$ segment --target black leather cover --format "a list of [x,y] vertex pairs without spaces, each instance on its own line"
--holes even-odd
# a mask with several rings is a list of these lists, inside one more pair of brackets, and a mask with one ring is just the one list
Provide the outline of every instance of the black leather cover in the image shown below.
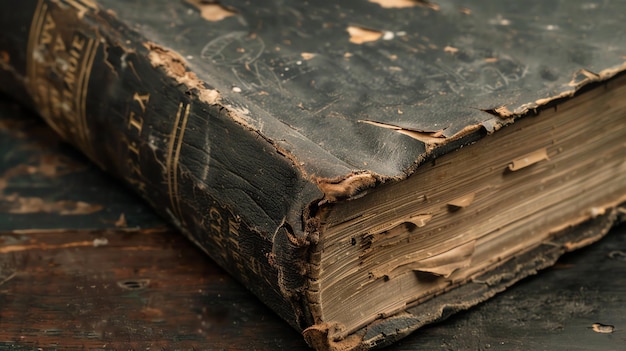
[[[473,142],[531,111],[569,96],[590,83],[605,81],[626,69],[626,4],[579,1],[415,1],[411,7],[391,8],[380,6],[381,1],[222,1],[219,7],[233,15],[220,20],[207,20],[200,10],[213,2],[150,0],[57,0],[12,2],[0,4],[0,89],[38,111],[61,134],[102,167],[127,182],[152,205],[296,328],[303,329],[314,323],[305,294],[312,245],[317,241],[313,216],[317,205],[357,194],[362,188],[405,178],[425,160]],[[359,348],[383,344],[423,324],[446,316],[445,311],[429,319],[415,317],[384,321],[358,332],[364,339]],[[332,192],[323,184],[337,184],[356,175],[367,176],[369,180],[355,185],[353,191]],[[541,265],[531,264],[512,281],[518,280]],[[485,298],[509,282],[480,293]],[[462,304],[466,307],[481,300],[477,298]],[[397,131],[409,131],[418,137],[410,137]]]

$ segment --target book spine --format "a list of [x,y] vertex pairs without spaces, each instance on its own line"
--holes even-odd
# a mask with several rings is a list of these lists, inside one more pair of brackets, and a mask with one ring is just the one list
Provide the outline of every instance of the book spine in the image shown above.
[[1,90],[32,106],[63,138],[76,146],[102,168],[122,179],[163,215],[167,217],[216,261],[295,327],[301,329],[311,322],[303,296],[308,242],[304,240],[301,227],[304,192],[311,186],[294,165],[259,134],[238,123],[222,101],[219,92],[198,79],[186,66],[184,57],[147,40],[90,0],[39,0],[0,4],[0,74]]

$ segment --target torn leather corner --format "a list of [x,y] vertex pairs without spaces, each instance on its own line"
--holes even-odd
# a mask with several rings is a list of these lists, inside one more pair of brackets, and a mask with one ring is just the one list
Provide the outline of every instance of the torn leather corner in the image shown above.
[[481,109],[481,111],[486,112],[492,115],[503,119],[507,119],[515,116],[516,114],[508,109],[505,105],[490,109]]
[[546,105],[551,102],[574,96],[581,88],[589,83],[600,81],[604,81],[615,76],[617,74],[626,70],[626,63],[606,69],[596,73],[585,69],[581,69],[574,72],[571,79],[567,84],[570,88],[570,89],[563,91],[558,94],[544,98],[538,99],[533,103],[526,104],[516,109],[516,114],[522,114],[527,112],[528,110],[533,109]]
[[349,42],[356,44],[363,44],[363,43],[375,41],[383,37],[383,32],[381,31],[366,28],[358,26],[349,26],[345,29],[349,34]]
[[358,122],[364,123],[383,128],[393,130],[401,134],[403,134],[420,141],[426,144],[427,149],[431,148],[439,144],[446,142],[446,137],[444,134],[444,129],[439,130],[435,131],[430,131],[415,129],[404,128],[402,127],[386,123],[368,120],[359,120]]
[[318,187],[324,194],[324,199],[321,201],[328,202],[333,202],[339,199],[343,199],[352,197],[364,190],[372,187],[378,183],[379,179],[375,175],[368,173],[354,173],[345,177],[332,179],[321,178],[315,179]]
[[193,6],[200,11],[201,17],[208,21],[212,22],[216,22],[235,15],[238,13],[235,10],[224,6],[216,1],[196,0],[184,0],[188,3]]
[[143,44],[149,51],[148,58],[153,67],[162,69],[166,75],[173,79],[179,84],[184,85],[191,91],[195,93],[200,101],[213,105],[219,103],[221,98],[219,92],[215,89],[207,88],[206,84],[198,78],[196,74],[188,70],[186,63],[183,57],[174,51],[163,47],[157,44],[150,42],[146,42]]
[[345,328],[342,324],[335,322],[326,322],[322,323],[316,324],[304,330],[302,333],[308,345],[318,351],[360,351],[368,349],[362,342],[362,339],[357,335],[350,335],[345,338],[341,336]]
[[600,80],[600,75],[586,69],[580,69],[573,74],[568,86],[578,88],[582,85],[591,82]]
[[408,8],[416,6],[424,7],[436,11],[440,10],[440,6],[437,4],[427,0],[369,0],[369,2],[378,4],[383,8]]

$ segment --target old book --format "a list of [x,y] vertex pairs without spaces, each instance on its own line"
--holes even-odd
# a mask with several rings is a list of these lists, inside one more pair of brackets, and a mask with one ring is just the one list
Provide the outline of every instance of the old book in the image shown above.
[[39,112],[50,126],[99,165],[124,181],[299,331],[311,346],[320,350],[353,350],[386,345],[422,326],[479,303],[522,278],[553,263],[563,253],[597,240],[618,220],[626,198],[626,74],[626,41],[623,5],[572,1],[532,2],[369,0],[302,2],[186,1],[40,0],[0,5],[0,80],[3,91]]

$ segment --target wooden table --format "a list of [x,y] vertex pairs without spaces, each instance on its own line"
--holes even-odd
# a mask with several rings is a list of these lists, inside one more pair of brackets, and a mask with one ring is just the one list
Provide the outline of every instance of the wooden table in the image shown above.
[[[166,349],[223,350],[307,350],[303,338],[179,234],[154,215],[149,208],[117,182],[109,178],[60,141],[34,117],[7,101],[0,101],[0,349],[20,350],[43,349],[122,349],[149,350]],[[616,228],[601,242],[563,257],[556,266],[526,280],[478,307],[455,316],[442,323],[420,330],[387,350],[626,350],[626,229],[624,225]],[[613,333],[599,333],[612,329],[606,326],[594,332],[593,323],[614,326]]]

